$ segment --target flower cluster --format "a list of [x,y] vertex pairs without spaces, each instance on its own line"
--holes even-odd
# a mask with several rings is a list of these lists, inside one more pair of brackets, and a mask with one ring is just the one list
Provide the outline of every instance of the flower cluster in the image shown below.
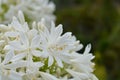
[[55,9],[55,6],[53,2],[49,2],[49,0],[0,0],[0,23],[8,24],[12,20],[12,16],[17,16],[18,11],[21,10],[22,10],[25,15],[25,19],[31,23],[34,21],[39,21],[42,19],[40,18],[45,18],[46,21],[49,26],[50,22],[55,20],[55,15],[54,17],[53,13]]
[[93,75],[94,67],[94,63],[91,61],[94,57],[91,52],[90,54],[91,46],[89,43],[85,48],[85,51],[82,53],[78,53],[76,52],[80,50],[84,47],[83,46],[78,39],[77,41],[75,36],[73,36],[71,32],[67,32],[63,34],[63,29],[61,24],[56,27],[54,22],[55,18],[54,14],[53,16],[53,12],[55,9],[55,5],[51,2],[48,1],[50,0],[0,0],[0,52],[0,80],[98,80],[94,74]]
[[[51,25],[47,26],[46,27],[46,23],[45,19],[41,19],[41,21],[39,22],[33,22],[32,24],[32,28],[29,28],[28,23],[26,22],[23,14],[20,10],[17,17],[13,17],[12,21],[9,25],[0,24],[0,80],[98,80],[93,73],[94,69],[93,70],[94,65],[95,64],[90,61],[95,57],[90,53],[91,47],[90,43],[87,45],[84,52],[82,53],[77,53],[77,51],[82,49],[83,45],[78,40],[77,41],[75,36],[73,36],[71,32],[67,32],[63,34],[63,29],[61,24],[56,27],[55,26],[54,22],[51,22]],[[25,1],[27,0],[23,0],[21,1]]]

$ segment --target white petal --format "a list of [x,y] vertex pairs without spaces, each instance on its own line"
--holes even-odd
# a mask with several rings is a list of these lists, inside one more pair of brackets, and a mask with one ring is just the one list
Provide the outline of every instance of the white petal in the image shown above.
[[24,16],[22,11],[19,11],[18,13],[18,17],[21,23],[24,24],[25,21]]
[[12,50],[15,49],[11,46],[10,45],[6,45],[3,50]]
[[58,36],[60,36],[62,34],[63,30],[62,25],[61,24],[57,26],[56,29],[56,33],[54,33]]
[[71,63],[70,59],[71,60],[72,55],[71,55],[67,53],[63,53],[63,55],[62,53],[60,57],[62,60],[63,61],[66,63],[70,64]]
[[27,22],[26,22],[21,26],[25,29],[24,30],[23,32],[27,32],[29,29]]
[[34,56],[39,57],[42,55],[42,52],[35,50],[33,50],[32,53]]
[[20,34],[17,32],[7,32],[6,31],[5,36],[10,37],[16,37]]
[[90,52],[91,48],[91,44],[88,44],[85,49],[84,54],[88,54]]
[[35,21],[32,23],[32,29],[37,29],[37,25]]
[[55,57],[55,61],[56,60],[59,67],[63,68],[63,64],[61,59],[57,57]]
[[15,69],[17,68],[26,67],[27,66],[27,62],[25,61],[16,61],[18,62],[14,62],[10,64],[8,64],[4,67],[11,69]]
[[22,76],[24,75],[13,71],[10,71],[10,75],[9,76],[11,80],[22,80]]
[[16,55],[10,60],[13,62],[19,60],[23,58],[28,54],[25,53],[21,53]]
[[10,47],[14,49],[16,50],[20,50],[23,49],[21,43],[18,41],[13,41],[9,42],[9,44],[10,46],[7,47],[10,48]]
[[8,28],[8,26],[1,24],[0,25],[0,31],[6,31]]
[[27,35],[22,32],[20,32],[20,39],[23,45],[25,45],[25,47],[28,47],[29,45],[29,39],[28,41]]
[[3,63],[4,64],[8,63],[12,58],[14,55],[14,54],[13,50],[10,50],[6,55],[4,60]]
[[36,36],[38,31],[35,29],[30,30],[28,31],[28,35],[29,39],[31,39],[35,36]]
[[89,80],[89,78],[90,78],[87,74],[78,72],[68,69],[66,69],[67,72],[72,75],[75,79],[76,80]]
[[71,44],[71,39],[70,39],[72,35],[71,34],[73,33],[70,32],[68,32],[66,33],[60,37],[60,39],[59,43],[66,44]]
[[33,35],[33,36],[37,35],[38,31],[35,29],[31,29],[29,32],[29,34]]
[[44,64],[40,62],[34,62],[34,66],[38,67],[42,67]]
[[54,32],[55,32],[55,23],[53,22],[51,22],[51,30],[49,31]]
[[40,44],[40,36],[36,35],[32,40],[31,45],[32,48],[35,48],[39,46]]
[[81,50],[83,48],[83,44],[80,44],[77,46],[77,50]]
[[23,30],[22,26],[19,22],[16,17],[13,17],[13,22],[12,20],[11,26],[15,28],[15,30],[20,31],[22,31],[23,33],[24,29]]
[[58,27],[54,28],[56,27],[51,27],[53,28],[51,32],[52,39],[53,38],[56,40],[59,36],[60,38],[60,34],[61,35],[63,30],[62,25],[58,25]]
[[93,72],[94,71],[91,66],[86,64],[87,65],[82,64],[78,64],[78,66],[81,71],[81,72],[88,73]]
[[54,58],[51,56],[49,56],[48,63],[48,67],[51,66],[54,62]]
[[49,56],[49,53],[45,50],[41,52],[41,57],[46,58]]
[[50,74],[42,72],[40,72],[41,75],[44,80],[58,80],[56,77]]

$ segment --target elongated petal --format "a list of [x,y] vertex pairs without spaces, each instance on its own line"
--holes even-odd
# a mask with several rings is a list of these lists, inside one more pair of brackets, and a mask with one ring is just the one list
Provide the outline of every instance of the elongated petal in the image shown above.
[[53,22],[51,22],[51,27],[50,31],[53,32],[55,32],[55,23]]
[[31,45],[32,48],[35,48],[39,46],[40,44],[40,36],[36,35],[32,40]]
[[40,72],[41,75],[44,80],[59,80],[54,76],[53,76],[50,74],[42,72]]
[[21,23],[24,24],[25,21],[24,16],[22,11],[19,11],[18,13],[18,17]]
[[21,26],[25,29],[24,30],[23,32],[25,32],[29,31],[28,23],[26,22]]
[[56,35],[59,36],[62,34],[63,30],[62,25],[61,24],[57,26],[56,29]]
[[20,39],[22,44],[26,46],[24,47],[28,47],[29,45],[29,41],[26,34],[22,32],[20,32]]
[[5,36],[10,37],[16,37],[20,34],[17,32],[7,32],[6,31]]
[[48,66],[51,66],[54,62],[54,58],[51,56],[49,56],[48,62]]
[[9,43],[10,47],[11,47],[16,50],[22,50],[23,49],[21,43],[18,41],[12,41],[10,42]]
[[8,29],[8,26],[1,24],[0,25],[0,31],[4,32],[5,31]]
[[18,68],[25,67],[27,66],[27,62],[25,61],[16,61],[18,62],[14,62],[5,66],[6,68],[10,69],[14,69]]
[[23,33],[24,29],[23,30],[22,26],[19,22],[16,17],[13,17],[13,22],[12,20],[11,26],[15,28],[14,29],[18,31],[22,31]]
[[11,45],[6,45],[3,50],[14,50],[14,47],[10,46]]
[[3,64],[5,64],[9,62],[11,62],[9,61],[13,58],[14,54],[13,50],[10,50],[6,55],[4,59]]
[[33,30],[29,30],[28,33],[29,38],[34,38],[32,37],[36,36],[38,31],[35,29],[31,29]]
[[63,64],[61,59],[57,57],[55,57],[56,60],[59,67],[63,68]]
[[91,48],[91,44],[88,44],[85,49],[84,54],[88,54],[90,52]]
[[12,80],[22,80],[22,76],[24,75],[13,71],[10,71],[9,79],[10,78]]
[[39,68],[43,66],[44,64],[40,62],[34,62],[34,66],[38,67]]
[[68,69],[66,69],[67,72],[72,75],[73,78],[74,76],[75,80],[89,80],[89,76],[86,74],[78,72]]
[[19,60],[23,58],[28,54],[25,53],[21,53],[16,55],[10,60],[13,62]]
[[42,52],[41,52],[37,50],[33,50],[32,53],[34,56],[38,57],[42,56]]
[[51,32],[51,35],[54,40],[56,40],[59,36],[60,38],[61,33],[62,35],[63,30],[62,25],[59,25],[55,28],[54,26]]

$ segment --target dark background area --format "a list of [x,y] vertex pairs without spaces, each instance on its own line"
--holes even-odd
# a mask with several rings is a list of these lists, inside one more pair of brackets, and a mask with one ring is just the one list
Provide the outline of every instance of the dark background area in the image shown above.
[[64,32],[69,31],[73,32],[73,36],[74,34],[77,38],[79,40],[85,45],[86,45],[89,43],[93,44],[92,45],[92,51],[91,51],[96,57],[94,60],[96,64],[95,69],[95,73],[99,80],[120,80],[120,0],[50,0],[52,1],[56,4],[56,8],[55,15],[57,16],[56,23],[59,24],[61,24],[60,23],[64,25]]

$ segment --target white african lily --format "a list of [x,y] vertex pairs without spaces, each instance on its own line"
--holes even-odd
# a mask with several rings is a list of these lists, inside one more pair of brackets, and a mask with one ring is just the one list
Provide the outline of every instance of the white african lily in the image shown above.
[[23,13],[19,10],[18,18],[14,17],[12,23],[7,26],[8,25],[1,24],[0,27],[1,32],[0,39],[0,46],[3,46],[0,50],[3,53],[0,53],[0,69],[1,71],[0,76],[1,80],[97,80],[97,79],[93,74],[93,68],[94,64],[90,61],[95,57],[90,53],[91,47],[90,43],[87,47],[86,47],[84,52],[80,54],[76,52],[81,49],[82,49],[83,45],[79,43],[81,41],[77,41],[75,36],[72,36],[72,32],[68,32],[64,34],[62,34],[63,30],[62,25],[58,25],[56,28],[55,25],[52,21],[50,28],[49,26],[49,29],[46,25],[46,23],[43,18],[39,23],[34,22],[31,29],[30,29],[25,21]]
[[92,74],[80,73],[80,72],[68,69],[66,69],[67,72],[72,75],[73,79],[71,80],[99,80]]
[[55,9],[55,6],[53,2],[51,2],[48,0],[1,0],[1,5],[4,4],[8,9],[1,7],[1,10],[5,11],[7,12],[3,12],[1,11],[1,13],[3,17],[3,20],[1,16],[0,18],[0,23],[4,23],[6,24],[10,23],[10,20],[11,22],[13,16],[17,16],[17,12],[20,10],[22,10],[25,15],[27,20],[30,22],[35,21],[33,20],[38,21],[42,18],[45,18],[47,23],[50,24],[50,22],[55,20],[55,15],[54,17],[53,13]]
[[[8,48],[15,49],[13,50],[17,51],[18,56],[17,54],[16,57],[17,55],[16,59],[22,58],[21,59],[28,56],[28,55],[39,56],[41,55],[41,52],[38,50],[36,49],[39,49],[40,39],[39,35],[35,34],[34,35],[35,31],[33,30],[29,31],[31,32],[27,32],[32,35],[27,36],[27,34],[21,32],[20,34],[19,32],[20,36],[19,34],[19,39],[17,40],[11,41],[8,43],[10,44],[5,47],[11,46]],[[13,60],[15,60],[14,58]]]
[[19,80],[23,80],[22,79],[23,74],[19,73],[17,73],[15,69],[18,68],[26,66],[26,62],[25,61],[21,61],[12,63],[10,63],[12,58],[13,58],[14,54],[13,55],[13,51],[9,51],[4,58],[3,62],[1,56],[0,59],[0,80],[17,80],[15,79]]
[[57,63],[59,67],[63,67],[62,61],[67,62],[69,61],[65,58],[67,57],[67,59],[70,55],[69,53],[73,52],[71,51],[76,51],[81,49],[82,48],[82,44],[81,43],[80,45],[78,40],[77,42],[75,37],[71,35],[71,32],[68,32],[62,35],[63,30],[62,25],[58,25],[56,28],[54,23],[51,23],[51,28],[50,30],[42,24],[44,22],[42,22],[38,24],[38,29],[40,30],[41,42],[42,46],[41,44],[41,48],[43,51],[42,55],[44,58],[44,56],[49,58],[48,61],[48,66],[51,66],[54,62],[54,58]]
[[88,47],[85,48],[85,50],[83,54],[74,53],[73,55],[75,58],[71,60],[72,64],[76,70],[82,72],[86,73],[90,73],[93,72],[93,69],[92,69],[94,65],[91,61],[94,57],[93,55],[89,53],[91,49],[91,45],[90,44],[86,46]]
[[[12,18],[12,21],[11,24],[8,25],[7,27],[3,26],[4,29],[6,29],[7,32],[11,31],[12,32],[12,31],[16,31],[16,32],[26,32],[29,31],[29,28],[27,22],[26,23],[24,17],[23,13],[20,10],[18,15],[18,18],[15,17]],[[8,34],[11,34],[11,33],[8,33]],[[2,27],[2,26],[1,26]],[[8,27],[8,28],[7,28]]]

